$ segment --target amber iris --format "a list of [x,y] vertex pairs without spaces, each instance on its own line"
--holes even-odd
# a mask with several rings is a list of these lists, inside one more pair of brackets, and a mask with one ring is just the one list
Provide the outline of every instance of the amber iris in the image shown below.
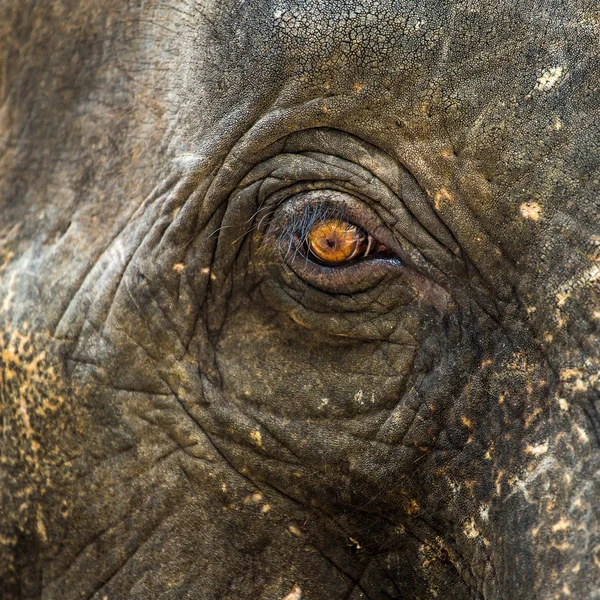
[[334,265],[347,262],[364,254],[369,244],[368,236],[356,226],[344,220],[332,218],[315,223],[307,237],[308,248],[315,257],[324,263]]

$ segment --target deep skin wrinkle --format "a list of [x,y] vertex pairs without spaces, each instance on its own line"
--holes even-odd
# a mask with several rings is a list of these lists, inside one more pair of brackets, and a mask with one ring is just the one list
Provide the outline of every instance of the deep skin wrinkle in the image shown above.
[[[581,3],[372,2],[148,2],[52,0],[0,7],[0,411],[0,597],[5,598],[105,598],[426,599],[600,598],[598,288],[599,234],[598,11]],[[341,214],[390,250],[388,254],[338,267],[320,264],[290,249],[290,213],[314,225],[332,197],[345,206]]]

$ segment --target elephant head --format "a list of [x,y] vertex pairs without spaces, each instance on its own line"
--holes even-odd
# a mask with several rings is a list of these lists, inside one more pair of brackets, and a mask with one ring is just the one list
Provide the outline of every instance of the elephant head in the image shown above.
[[0,439],[0,588],[3,598],[102,599],[496,599],[600,599],[600,381],[600,238],[598,9],[575,1],[480,3],[391,0],[139,0],[7,2],[0,10]]

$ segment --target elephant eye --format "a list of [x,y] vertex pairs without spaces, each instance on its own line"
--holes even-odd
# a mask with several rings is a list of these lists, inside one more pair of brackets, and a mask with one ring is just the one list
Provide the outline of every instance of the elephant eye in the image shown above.
[[380,254],[387,251],[387,248],[378,242],[370,235],[357,226],[341,218],[327,218],[314,223],[306,237],[305,246],[306,254],[323,264],[330,266],[340,265],[359,258],[365,258],[370,255]]
[[319,290],[330,293],[350,294],[364,291],[375,286],[386,276],[398,274],[403,268],[401,257],[402,250],[384,221],[365,201],[346,193],[334,190],[310,190],[291,197],[271,214],[260,248],[270,257],[267,264],[276,256],[276,264],[284,266],[283,273],[290,273]]

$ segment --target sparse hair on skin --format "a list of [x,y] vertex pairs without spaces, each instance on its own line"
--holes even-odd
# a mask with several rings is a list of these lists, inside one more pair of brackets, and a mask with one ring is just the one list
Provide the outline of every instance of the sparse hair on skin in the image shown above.
[[317,202],[313,203],[306,203],[297,210],[290,210],[284,217],[280,225],[273,232],[268,234],[266,239],[274,239],[270,236],[276,236],[276,247],[280,249],[283,254],[283,259],[288,260],[299,255],[303,256],[302,250],[306,245],[308,236],[313,228],[319,223],[334,219],[349,221],[345,207],[339,202]]

